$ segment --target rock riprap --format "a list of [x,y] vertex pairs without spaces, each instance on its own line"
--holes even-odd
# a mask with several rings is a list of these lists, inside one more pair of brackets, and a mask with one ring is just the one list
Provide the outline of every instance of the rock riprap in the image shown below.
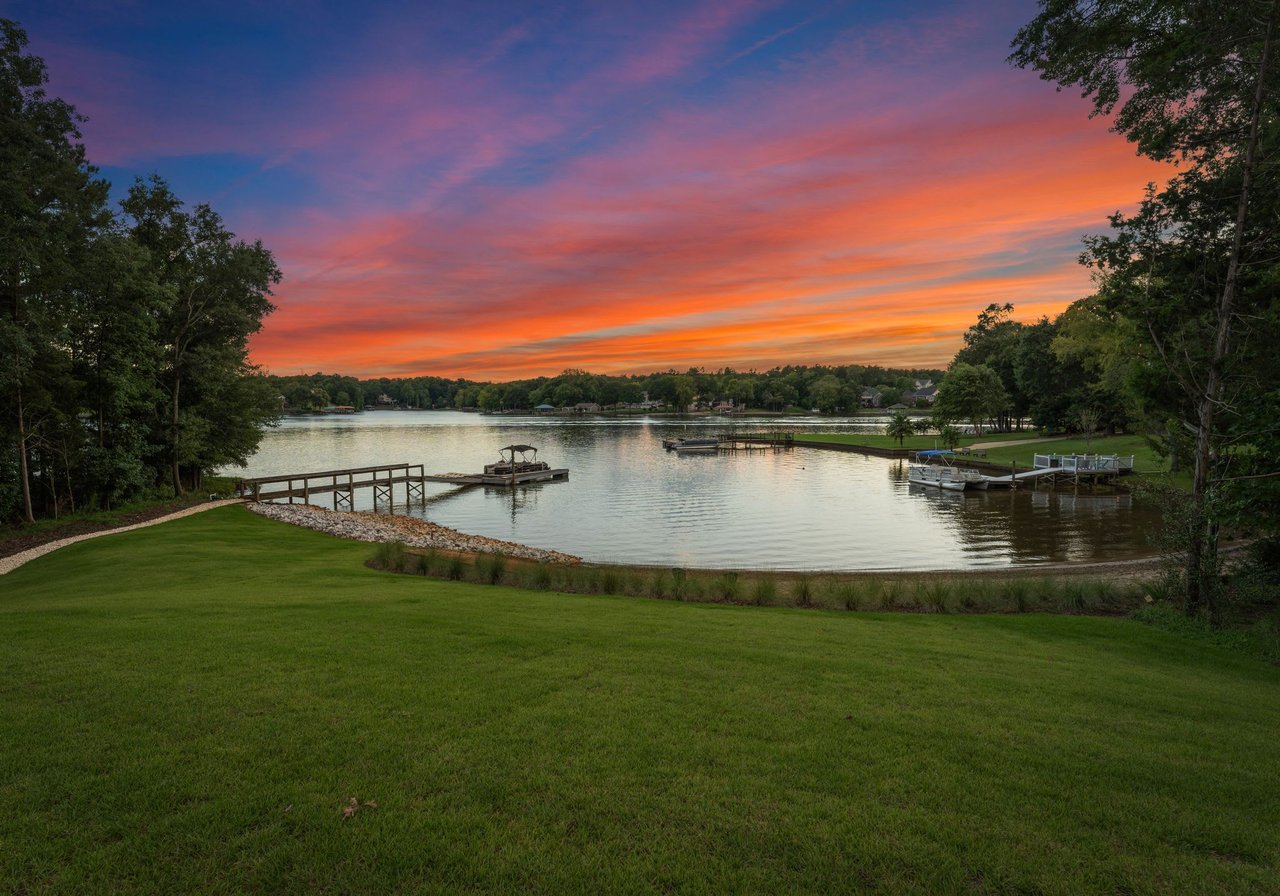
[[387,514],[335,511],[313,505],[294,504],[250,503],[248,507],[254,512],[284,522],[328,533],[337,537],[368,542],[386,542],[399,541],[409,546],[470,553],[500,553],[510,557],[546,562],[573,564],[580,563],[582,558],[555,551],[537,548],[483,536],[467,534],[421,519]]

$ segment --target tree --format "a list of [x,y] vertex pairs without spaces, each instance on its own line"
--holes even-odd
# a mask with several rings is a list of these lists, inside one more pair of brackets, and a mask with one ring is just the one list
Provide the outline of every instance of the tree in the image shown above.
[[693,377],[686,375],[675,376],[673,383],[674,403],[679,413],[686,413],[697,394],[696,387]]
[[[1011,62],[1039,70],[1042,78],[1082,89],[1097,114],[1114,115],[1112,128],[1135,143],[1140,154],[1181,166],[1162,191],[1150,190],[1136,215],[1112,217],[1113,234],[1088,241],[1088,258],[1103,274],[1102,294],[1109,305],[1139,323],[1165,376],[1178,384],[1183,397],[1168,409],[1194,437],[1192,487],[1182,576],[1186,611],[1217,613],[1219,509],[1242,446],[1263,437],[1274,425],[1255,416],[1262,379],[1248,365],[1274,355],[1276,289],[1280,236],[1273,223],[1280,208],[1280,167],[1275,164],[1280,135],[1274,125],[1280,110],[1280,72],[1274,53],[1280,5],[1276,0],[1239,0],[1229,3],[1188,0],[1046,0],[1039,15],[1016,35]],[[1247,475],[1264,477],[1280,475],[1273,469]]]
[[78,390],[78,410],[84,424],[77,428],[79,481],[82,505],[109,507],[149,487],[153,478],[145,465],[146,429],[142,422],[150,420],[159,397],[155,385],[155,338],[160,296],[155,284],[146,274],[147,254],[124,234],[114,230],[100,234],[77,263],[81,284],[73,295],[73,313],[68,325],[71,373]]
[[1017,367],[1026,326],[1011,319],[1014,307],[1010,302],[1002,305],[991,303],[978,317],[978,321],[963,334],[964,346],[956,355],[954,360],[973,365],[985,365],[996,373],[1009,399],[1008,406],[1000,412],[997,426],[1001,429],[1019,428],[1029,409],[1029,399],[1021,387],[1017,375]]
[[67,102],[46,96],[47,70],[42,60],[25,52],[27,34],[11,20],[0,19],[0,194],[0,389],[5,408],[2,437],[16,456],[22,517],[33,522],[32,446],[44,438],[43,430],[77,409],[59,403],[70,396],[49,389],[69,374],[70,356],[66,349],[66,325],[70,320],[75,271],[71,260],[81,254],[107,220],[107,183],[95,177],[96,170],[88,164],[78,127],[83,120]]
[[896,438],[901,449],[905,439],[916,433],[915,424],[905,411],[897,411],[891,417],[885,427],[885,434],[892,438]]
[[[187,483],[197,484],[204,470],[200,437],[233,422],[222,418],[232,415],[256,427],[272,419],[275,409],[265,406],[258,391],[233,387],[225,379],[252,376],[254,371],[247,359],[247,339],[261,328],[262,319],[275,309],[267,297],[281,276],[270,252],[259,241],[251,244],[236,240],[209,205],[199,204],[189,214],[159,176],[137,180],[120,205],[129,219],[131,236],[150,253],[150,272],[164,293],[157,337],[162,347],[159,384],[166,397],[167,408],[160,441],[174,492],[181,495]],[[244,399],[244,404],[214,407],[200,389],[207,382],[222,397]],[[213,428],[208,412],[220,417]]]
[[842,382],[835,375],[827,374],[818,379],[809,388],[809,399],[813,406],[824,413],[833,413],[843,406],[846,391]]
[[961,434],[958,428],[953,425],[947,424],[940,427],[938,431],[940,441],[948,450],[955,450],[961,439]]
[[967,420],[973,425],[978,435],[982,434],[983,426],[1002,413],[1008,406],[1008,397],[998,376],[994,371],[983,365],[975,366],[956,361],[940,383],[935,405],[936,415],[942,420]]

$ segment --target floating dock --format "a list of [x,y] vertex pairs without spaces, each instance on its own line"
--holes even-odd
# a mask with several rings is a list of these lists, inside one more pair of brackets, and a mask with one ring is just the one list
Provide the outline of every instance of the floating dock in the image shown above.
[[423,481],[446,483],[456,485],[479,485],[501,487],[546,481],[563,480],[568,478],[569,472],[567,468],[549,469],[544,470],[528,471],[518,471],[511,474],[491,473],[470,474],[456,473],[429,474],[423,476]]

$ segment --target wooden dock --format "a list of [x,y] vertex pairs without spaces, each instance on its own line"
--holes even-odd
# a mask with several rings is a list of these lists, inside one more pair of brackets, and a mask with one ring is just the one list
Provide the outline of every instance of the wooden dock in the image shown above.
[[280,501],[312,503],[312,497],[332,494],[333,510],[354,510],[354,493],[361,489],[373,488],[374,506],[386,505],[394,512],[397,486],[404,485],[404,506],[429,503],[425,488],[427,482],[452,484],[463,488],[472,486],[509,487],[537,482],[568,479],[569,469],[553,469],[517,472],[513,475],[471,474],[452,473],[426,474],[424,465],[403,463],[336,470],[285,474],[240,480],[237,487],[238,495],[256,502]]
[[354,494],[357,489],[373,488],[374,492],[374,505],[381,501],[394,507],[394,488],[398,485],[405,485],[405,504],[411,503],[415,498],[425,502],[424,484],[426,480],[424,465],[406,463],[262,477],[241,480],[237,489],[242,496],[257,502],[287,499],[289,504],[300,498],[302,503],[309,503],[313,495],[332,494],[334,510],[353,510]]
[[433,474],[424,476],[424,481],[447,483],[457,485],[480,485],[500,487],[547,481],[568,479],[569,470],[566,468],[518,472],[512,474],[473,474],[453,473]]

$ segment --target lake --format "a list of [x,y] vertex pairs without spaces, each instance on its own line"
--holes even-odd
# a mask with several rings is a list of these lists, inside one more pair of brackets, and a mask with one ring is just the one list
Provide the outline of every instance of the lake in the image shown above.
[[[538,447],[538,459],[570,470],[569,479],[508,489],[458,488],[428,483],[428,506],[407,511],[458,530],[575,554],[589,561],[691,567],[796,570],[943,569],[1021,566],[1068,561],[1122,559],[1155,554],[1151,539],[1159,516],[1130,496],[1022,490],[949,493],[907,484],[905,462],[813,449],[684,455],[662,449],[662,438],[778,430],[828,432],[880,431],[880,423],[863,418],[742,419],[737,421],[490,416],[458,412],[377,411],[347,416],[288,418],[267,433],[247,469],[226,472],[251,477],[399,463],[424,464],[427,473],[477,472],[498,458],[498,448],[518,442]],[[372,489],[356,493],[357,509],[371,509]],[[405,513],[403,488],[396,488],[397,513]]]

